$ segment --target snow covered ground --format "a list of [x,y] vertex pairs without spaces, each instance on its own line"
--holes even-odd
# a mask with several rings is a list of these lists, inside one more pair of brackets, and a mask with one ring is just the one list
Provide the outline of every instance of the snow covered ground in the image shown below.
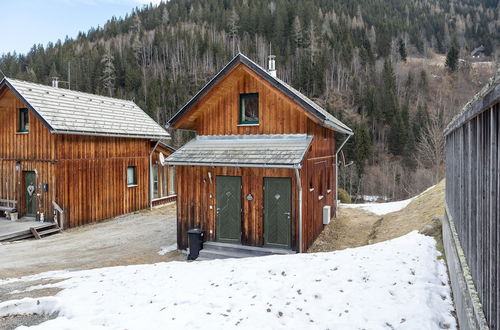
[[348,208],[357,208],[365,210],[373,213],[379,215],[384,215],[389,213],[398,211],[404,208],[412,201],[416,199],[426,192],[435,187],[436,186],[431,186],[420,194],[412,198],[405,200],[392,202],[382,203],[364,203],[354,204],[356,203],[350,204],[341,204],[341,207]]
[[[438,255],[433,238],[413,232],[400,238],[368,246],[336,252],[194,262],[175,262],[105,268],[72,272],[66,271],[52,272],[23,278],[0,281],[0,285],[17,281],[26,281],[43,278],[66,279],[61,282],[42,286],[64,288],[55,297],[27,298],[0,303],[0,317],[20,313],[59,313],[58,317],[32,328],[40,329],[228,329],[423,329],[456,328],[445,265]],[[39,285],[30,289],[41,289]]]

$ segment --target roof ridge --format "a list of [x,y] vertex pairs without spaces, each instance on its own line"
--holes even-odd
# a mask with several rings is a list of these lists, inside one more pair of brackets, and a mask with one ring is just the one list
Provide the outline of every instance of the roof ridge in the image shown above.
[[122,102],[126,102],[135,104],[135,102],[131,100],[124,99],[113,97],[102,95],[85,92],[84,92],[77,90],[73,90],[65,88],[57,87],[52,87],[52,86],[34,82],[23,80],[8,77],[4,77],[4,79],[10,82],[11,81],[38,86],[51,89],[55,91],[62,91],[60,92],[67,91],[76,94],[80,94],[85,95],[102,98],[120,101]]

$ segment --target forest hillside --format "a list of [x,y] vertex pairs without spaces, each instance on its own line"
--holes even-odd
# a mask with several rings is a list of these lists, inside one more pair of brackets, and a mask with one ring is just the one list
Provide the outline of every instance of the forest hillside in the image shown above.
[[[103,25],[81,33],[77,37],[42,45],[34,45],[27,54],[6,53],[0,56],[0,69],[6,76],[47,84],[54,76],[69,82],[71,89],[133,100],[162,125],[239,51],[265,66],[267,56],[271,53],[277,55],[278,76],[306,94],[354,129],[355,135],[345,147],[339,182],[352,195],[378,195],[393,199],[411,196],[438,182],[443,177],[443,128],[452,117],[497,69],[500,55],[500,8],[496,0],[371,0],[309,0],[171,0],[164,3],[137,8],[124,18],[112,18]],[[184,138],[178,133],[172,143],[181,144]]]

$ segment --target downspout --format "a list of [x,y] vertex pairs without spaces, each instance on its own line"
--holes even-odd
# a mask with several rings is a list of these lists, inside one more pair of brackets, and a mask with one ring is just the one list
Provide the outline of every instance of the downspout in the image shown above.
[[338,207],[337,203],[338,199],[338,155],[341,150],[353,134],[349,134],[345,140],[343,142],[340,147],[336,150],[335,157],[335,177],[336,175],[335,181],[336,185],[335,186],[335,217],[337,217]]
[[156,149],[160,142],[160,140],[158,140],[149,155],[149,171],[150,177],[149,195],[149,204],[150,210],[152,209],[153,205],[153,178],[152,159],[152,155]]
[[302,238],[303,234],[302,223],[303,219],[302,218],[302,187],[300,175],[299,170],[296,166],[295,171],[297,184],[298,190],[299,216],[299,253],[302,253]]

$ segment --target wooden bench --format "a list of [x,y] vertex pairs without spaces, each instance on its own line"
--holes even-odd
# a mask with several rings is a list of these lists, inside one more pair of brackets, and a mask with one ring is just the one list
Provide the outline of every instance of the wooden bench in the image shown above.
[[12,211],[16,210],[17,201],[15,200],[0,199],[0,211],[7,213],[14,212]]

